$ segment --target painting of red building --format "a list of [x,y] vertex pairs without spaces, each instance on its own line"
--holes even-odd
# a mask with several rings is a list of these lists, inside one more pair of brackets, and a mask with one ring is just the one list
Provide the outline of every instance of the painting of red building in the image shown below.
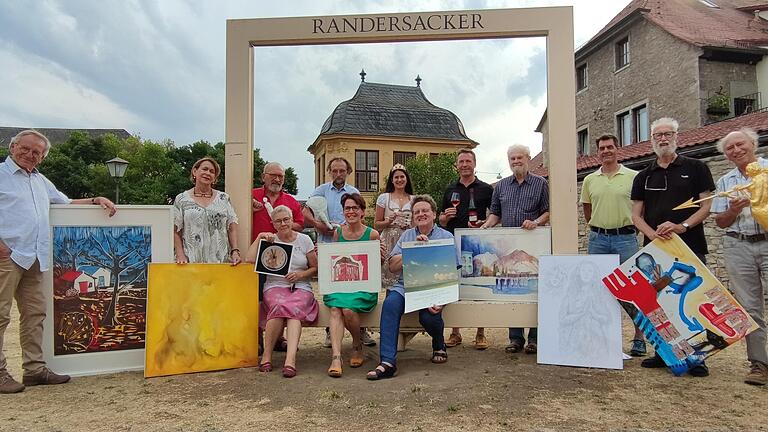
[[368,255],[364,254],[356,254],[354,255],[346,255],[332,256],[332,271],[331,280],[334,282],[357,281],[364,281],[368,280]]

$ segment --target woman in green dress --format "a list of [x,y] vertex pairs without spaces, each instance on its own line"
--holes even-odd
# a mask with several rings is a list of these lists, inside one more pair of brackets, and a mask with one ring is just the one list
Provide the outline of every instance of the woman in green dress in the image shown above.
[[[332,361],[327,374],[332,377],[342,377],[342,364],[341,347],[345,327],[351,333],[353,342],[353,352],[349,363],[352,368],[360,367],[364,361],[360,329],[360,320],[359,313],[369,313],[376,307],[378,300],[378,293],[366,292],[354,292],[350,293],[336,293],[324,295],[323,299],[324,303],[330,310],[330,335],[332,347]],[[342,195],[341,201],[345,218],[345,223],[334,230],[333,241],[343,242],[356,241],[381,240],[378,231],[363,224],[366,206],[365,200],[357,193]]]

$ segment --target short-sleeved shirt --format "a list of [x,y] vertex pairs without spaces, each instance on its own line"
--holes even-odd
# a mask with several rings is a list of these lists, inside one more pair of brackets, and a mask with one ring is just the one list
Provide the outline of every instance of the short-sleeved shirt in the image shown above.
[[[307,253],[312,252],[314,248],[314,244],[308,235],[301,233],[296,233],[297,237],[292,243],[293,249],[289,272],[303,271],[308,269],[308,264]],[[281,276],[267,275],[263,290],[266,291],[275,287],[291,287],[292,284],[286,280],[286,278]],[[312,292],[310,281],[306,279],[302,279],[293,284],[294,288]]]
[[38,260],[41,272],[49,269],[50,230],[49,211],[50,204],[69,204],[70,200],[66,195],[56,189],[52,182],[36,169],[30,173],[16,164],[10,155],[0,165],[0,239],[11,251],[11,260],[28,271]]
[[[311,194],[310,197],[321,196],[326,199],[328,208],[328,216],[331,223],[342,224],[345,220],[341,198],[345,194],[350,193],[359,193],[359,190],[352,185],[346,184],[340,188],[336,188],[331,181],[318,186]],[[332,242],[332,234],[328,235],[320,234],[318,238],[318,242]]]
[[[414,227],[407,230],[403,233],[390,253],[390,257],[393,257],[397,255],[402,255],[402,244],[405,242],[414,242],[419,234],[418,228]],[[454,236],[446,230],[434,224],[432,231],[427,236],[429,240],[454,239]],[[403,272],[401,271],[397,280],[389,289],[403,296],[405,295],[403,276]],[[457,268],[460,262],[457,255],[456,260]]]
[[458,191],[460,198],[460,202],[456,209],[457,210],[456,217],[449,220],[444,228],[450,232],[453,233],[456,228],[467,228],[469,220],[469,212],[470,190],[472,190],[473,198],[478,215],[478,219],[482,220],[486,218],[487,211],[490,208],[492,195],[494,190],[493,187],[479,179],[475,178],[473,182],[467,186],[461,183],[460,179],[455,183],[451,184],[445,191],[442,202],[441,211],[451,207],[451,194]]
[[[632,201],[642,201],[644,205],[644,219],[654,230],[660,224],[666,221],[679,224],[683,222],[697,211],[697,208],[678,210],[671,210],[689,199],[697,200],[701,193],[713,191],[715,187],[710,170],[703,162],[679,154],[674,161],[670,163],[666,169],[659,166],[656,160],[652,161],[648,166],[637,174],[633,182],[631,197]],[[680,235],[681,239],[697,254],[704,254],[708,253],[703,224],[698,224]],[[645,238],[645,244],[650,243],[649,239]]]
[[[276,233],[276,230],[271,220],[269,213],[265,207],[260,210],[252,212],[252,241],[255,240],[259,233],[265,232]],[[294,222],[304,226],[304,217],[301,210],[301,206],[295,198],[289,194],[281,191],[276,200],[270,204],[274,207],[284,205],[290,208]],[[265,196],[265,190],[263,186],[252,190],[252,198],[263,204],[263,199]]]
[[520,227],[525,220],[533,220],[549,211],[549,193],[547,179],[529,172],[522,182],[518,182],[513,174],[499,181],[494,189],[490,209],[491,213],[501,218],[501,225],[505,227]]
[[580,202],[592,205],[591,219],[587,222],[590,226],[607,229],[614,229],[633,225],[631,215],[632,204],[630,198],[634,178],[638,172],[620,165],[618,171],[611,176],[605,175],[601,168],[585,177],[582,186]]
[[184,252],[190,263],[223,263],[228,262],[230,254],[228,231],[230,224],[237,224],[238,220],[228,194],[218,191],[214,191],[214,196],[210,204],[206,207],[200,206],[187,191],[177,195],[174,201],[174,223],[176,231],[181,231]]
[[[751,206],[746,206],[740,213],[732,225],[726,228],[726,232],[732,232],[747,235],[765,234],[765,230],[756,221],[753,217]],[[734,168],[719,179],[717,183],[717,191],[721,192],[730,190],[736,186],[748,184],[752,180],[743,175],[738,168]],[[711,213],[722,213],[729,209],[729,197],[716,197],[713,201],[711,209]],[[768,167],[768,160],[759,157],[757,163],[764,168]]]

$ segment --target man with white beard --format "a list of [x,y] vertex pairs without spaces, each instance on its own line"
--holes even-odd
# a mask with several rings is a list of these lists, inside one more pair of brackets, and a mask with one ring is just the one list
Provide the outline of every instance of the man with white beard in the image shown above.
[[[546,224],[549,220],[549,193],[547,180],[540,176],[530,173],[529,169],[531,157],[529,147],[517,144],[509,147],[507,151],[508,160],[512,175],[499,181],[494,189],[491,201],[490,213],[482,228],[488,228],[493,227],[500,223],[504,227],[520,227],[526,230],[533,230]],[[535,354],[537,350],[537,327],[529,328],[527,346],[525,343],[524,328],[509,328],[509,345],[505,348],[505,352],[516,353],[523,350],[528,354]]]
[[[673,233],[677,233],[702,262],[706,264],[707,245],[703,226],[703,222],[710,213],[711,201],[703,201],[698,209],[694,208],[674,211],[673,208],[689,199],[695,200],[709,196],[715,187],[709,168],[702,161],[677,154],[677,139],[678,122],[670,118],[661,118],[651,123],[651,142],[658,159],[653,161],[634,178],[631,194],[633,223],[644,235],[644,246],[657,238],[670,239]],[[641,367],[652,368],[666,367],[664,361],[657,354],[641,363]],[[690,368],[689,372],[692,376],[703,377],[710,375],[707,366],[703,364]]]

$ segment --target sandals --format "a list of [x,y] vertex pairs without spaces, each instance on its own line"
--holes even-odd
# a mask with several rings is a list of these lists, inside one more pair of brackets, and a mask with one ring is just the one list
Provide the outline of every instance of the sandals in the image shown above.
[[365,358],[364,359],[362,344],[358,347],[353,348],[353,352],[349,363],[351,368],[356,368],[361,366],[364,362]]
[[391,378],[397,375],[397,367],[382,362],[374,369],[368,372],[366,376],[367,380],[375,380],[386,379]]
[[271,372],[273,369],[271,362],[266,362],[259,364],[258,368],[259,370],[259,372]]
[[447,353],[446,351],[442,350],[436,350],[438,351],[433,351],[432,355],[431,360],[432,363],[439,364],[446,363],[448,358]]
[[533,354],[537,353],[537,343],[535,342],[529,342],[525,347],[524,352],[527,354]]
[[448,340],[445,343],[446,347],[451,348],[456,346],[462,344],[462,338],[461,334],[450,333]]
[[508,353],[517,353],[523,350],[523,342],[517,340],[514,340],[510,341],[509,345],[505,347],[505,352]]
[[[343,371],[342,366],[336,367],[330,366],[327,372],[328,376],[335,378],[339,378],[342,377]],[[343,363],[341,355],[336,355],[332,356],[332,365],[334,360],[337,360],[341,363],[339,364]]]
[[296,376],[297,374],[297,370],[294,366],[284,365],[282,369],[282,373],[283,377],[288,378],[292,378]]

